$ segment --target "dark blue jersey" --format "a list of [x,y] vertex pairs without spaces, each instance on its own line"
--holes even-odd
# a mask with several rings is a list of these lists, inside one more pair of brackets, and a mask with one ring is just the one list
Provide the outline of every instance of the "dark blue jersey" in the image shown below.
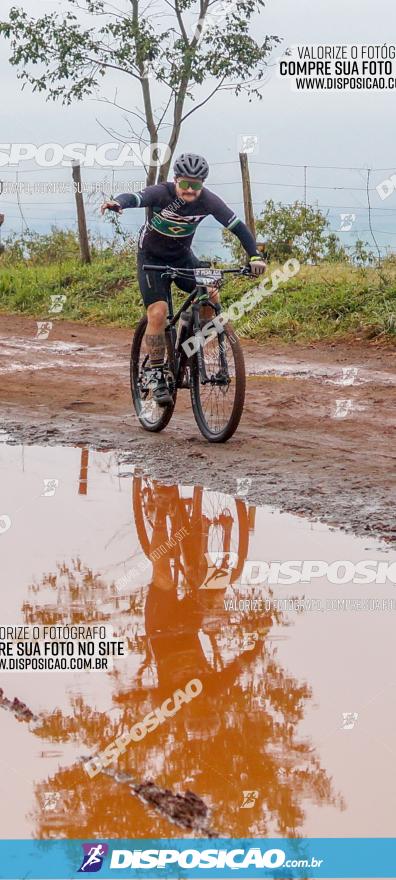
[[213,216],[223,226],[236,234],[249,256],[257,255],[256,243],[248,228],[218,196],[204,187],[195,201],[189,203],[177,196],[175,185],[172,181],[147,187],[138,193],[120,195],[115,198],[122,208],[137,207],[149,208],[146,221],[139,234],[139,247],[146,255],[163,259],[168,263],[173,259],[178,259],[189,253],[195,232],[201,222],[208,216]]

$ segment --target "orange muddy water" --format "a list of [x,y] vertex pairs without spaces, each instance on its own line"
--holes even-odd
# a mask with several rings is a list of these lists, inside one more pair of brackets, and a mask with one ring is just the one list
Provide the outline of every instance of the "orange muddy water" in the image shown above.
[[[163,485],[138,474],[129,455],[76,448],[10,446],[0,443],[2,499],[0,513],[1,605],[0,626],[105,623],[126,646],[126,656],[116,659],[111,671],[0,672],[2,741],[0,787],[3,804],[2,833],[3,838],[62,838],[193,836],[201,832],[172,823],[164,812],[138,798],[129,784],[153,783],[178,795],[191,791],[207,807],[206,829],[222,836],[390,836],[394,835],[396,686],[393,657],[396,616],[396,564],[380,584],[334,583],[324,576],[290,586],[264,580],[264,563],[306,560],[363,562],[396,563],[395,551],[377,540],[357,538],[269,507],[254,508],[241,498],[197,487]],[[200,679],[202,692],[139,742],[133,742],[111,767],[112,777],[102,772],[90,779],[80,758],[95,756],[114,739],[194,679]],[[366,599],[371,610],[346,610],[337,600]],[[26,705],[34,717],[14,702],[14,697]]]

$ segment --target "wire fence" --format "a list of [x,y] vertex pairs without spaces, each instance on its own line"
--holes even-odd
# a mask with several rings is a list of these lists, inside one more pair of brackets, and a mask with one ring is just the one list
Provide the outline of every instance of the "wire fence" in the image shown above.
[[[352,246],[354,241],[361,239],[375,249],[379,257],[391,253],[396,243],[396,186],[385,199],[383,184],[395,173],[393,168],[373,168],[265,162],[249,156],[250,175],[255,216],[259,217],[268,198],[284,205],[289,205],[296,201],[320,210],[327,216],[330,231],[334,232],[345,246]],[[76,231],[77,223],[70,168],[33,168],[22,171],[9,168],[0,168],[0,210],[6,216],[6,229],[22,233],[49,231],[51,226]],[[84,198],[87,221],[91,233],[101,234],[105,240],[111,226],[100,218],[99,207],[104,199],[117,194],[127,177],[135,192],[145,186],[144,169],[135,167],[127,171],[111,171],[104,176],[103,168],[81,168],[85,189]],[[208,187],[220,194],[239,216],[243,216],[242,186],[238,160],[211,163],[214,173]],[[208,253],[222,250],[221,226],[208,217],[196,235],[197,249]],[[124,212],[121,225],[129,235],[136,237],[143,221],[142,210]],[[70,187],[67,191],[54,197],[50,189],[56,185]],[[37,193],[41,186],[48,189],[46,193]]]

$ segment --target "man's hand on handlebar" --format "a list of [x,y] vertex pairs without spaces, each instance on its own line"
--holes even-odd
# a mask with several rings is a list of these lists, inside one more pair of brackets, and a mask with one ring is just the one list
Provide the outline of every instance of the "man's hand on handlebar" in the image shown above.
[[265,261],[261,259],[252,258],[249,263],[251,274],[257,276],[262,274],[265,272],[267,265]]
[[111,201],[107,201],[102,204],[100,210],[102,215],[104,215],[107,209],[115,212],[119,214],[122,214],[123,210],[121,206],[118,202],[114,200],[109,200]]

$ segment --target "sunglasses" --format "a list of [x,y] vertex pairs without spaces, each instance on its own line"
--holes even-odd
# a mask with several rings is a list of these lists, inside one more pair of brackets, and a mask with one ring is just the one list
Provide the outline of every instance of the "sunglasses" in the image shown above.
[[198,191],[202,190],[203,186],[203,181],[192,181],[184,179],[179,179],[177,182],[181,190],[186,191],[191,188],[194,191]]

